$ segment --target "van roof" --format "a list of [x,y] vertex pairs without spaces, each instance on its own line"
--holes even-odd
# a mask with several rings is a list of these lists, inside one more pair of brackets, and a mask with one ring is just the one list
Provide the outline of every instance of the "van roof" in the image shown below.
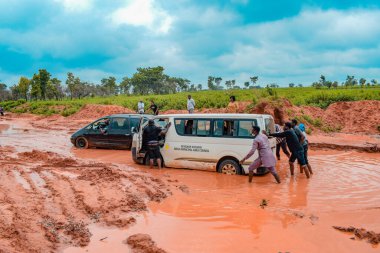
[[[114,114],[107,116],[110,117],[123,117],[136,116],[140,116],[138,117],[143,116],[147,117],[149,118],[154,116],[150,114],[138,114],[134,113],[130,114],[126,113],[127,114]],[[106,115],[105,117],[107,117]]]
[[164,114],[156,116],[156,117],[160,118],[161,117],[166,117],[185,118],[260,118],[264,116],[268,117],[272,117],[271,115],[267,114],[248,114],[228,113],[216,113],[210,114],[206,113],[198,114]]

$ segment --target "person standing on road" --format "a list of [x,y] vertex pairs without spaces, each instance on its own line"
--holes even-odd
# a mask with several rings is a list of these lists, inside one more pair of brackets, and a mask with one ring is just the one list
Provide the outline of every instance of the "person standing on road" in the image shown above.
[[140,114],[144,114],[145,108],[145,106],[142,100],[141,99],[138,103],[137,112]]
[[294,162],[297,160],[305,172],[305,173],[308,179],[310,176],[307,165],[306,164],[304,156],[304,151],[295,132],[292,128],[292,124],[290,122],[286,122],[284,128],[284,132],[279,133],[275,133],[269,134],[269,136],[276,137],[285,137],[289,149],[291,153],[289,160],[290,171],[292,176],[294,175]]
[[195,106],[195,102],[193,98],[192,99],[191,95],[188,95],[187,105],[187,109],[189,113],[190,114],[194,113]]
[[[304,150],[304,157],[306,165],[307,166],[310,173],[311,174],[313,174],[311,166],[309,163],[308,158],[308,142],[306,132],[304,131],[305,129],[304,124],[300,124],[300,126],[298,126],[298,121],[295,119],[293,119],[292,122],[292,127],[294,130]],[[300,172],[301,173],[303,173],[303,169],[301,165]],[[301,130],[301,125],[304,130]]]
[[276,159],[272,152],[268,138],[266,135],[260,133],[260,127],[256,126],[252,126],[252,134],[256,137],[253,141],[252,149],[249,152],[240,162],[240,164],[243,164],[245,160],[246,160],[254,154],[257,149],[259,156],[249,167],[249,181],[251,184],[252,180],[254,171],[261,166],[266,167],[274,177],[276,179],[277,183],[281,182],[275,168],[276,163]]
[[151,110],[153,114],[154,115],[158,115],[159,113],[158,106],[153,102],[155,101],[151,100],[151,104],[148,110],[147,111]]
[[159,137],[165,135],[171,125],[169,121],[165,130],[163,130],[159,127],[156,126],[153,119],[150,119],[147,126],[143,129],[143,146],[147,147],[148,154],[150,163],[150,168],[152,169],[154,165],[154,160],[156,160],[158,165],[158,168],[161,169],[161,157],[159,143]]
[[[288,150],[287,149],[286,138],[282,138],[278,137],[276,139],[276,156],[279,161],[280,159],[280,149],[282,149],[282,150],[289,159],[290,155],[290,154]],[[283,131],[282,127],[278,124],[275,124],[275,132],[278,133],[283,132]]]
[[0,107],[0,115],[3,116],[4,116],[4,109],[1,105]]

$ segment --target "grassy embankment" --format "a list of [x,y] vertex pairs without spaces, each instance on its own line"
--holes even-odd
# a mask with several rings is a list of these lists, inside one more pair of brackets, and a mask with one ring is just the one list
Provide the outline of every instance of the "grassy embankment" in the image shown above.
[[[191,94],[195,100],[198,108],[223,108],[227,106],[230,95],[235,95],[238,101],[252,101],[252,106],[263,100],[276,101],[280,98],[286,98],[296,105],[311,105],[325,108],[332,103],[342,101],[375,100],[380,100],[380,86],[367,88],[333,89],[322,89],[318,90],[312,87],[296,88],[257,89],[251,90],[236,90],[214,91],[184,92],[175,94],[163,95],[131,96],[123,95],[108,97],[97,97],[71,100],[67,99],[59,101],[52,100],[48,101],[27,101],[23,100],[2,102],[0,104],[7,111],[18,113],[30,113],[46,115],[59,114],[66,116],[70,115],[78,111],[84,104],[95,104],[118,105],[133,109],[136,109],[138,100],[143,100],[147,106],[152,98],[159,107],[161,111],[172,109],[186,109],[186,103],[187,95]],[[322,124],[316,119],[308,119],[314,125]]]

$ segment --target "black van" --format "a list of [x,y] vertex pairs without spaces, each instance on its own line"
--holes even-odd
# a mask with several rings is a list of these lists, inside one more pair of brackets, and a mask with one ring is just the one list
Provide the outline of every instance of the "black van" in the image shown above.
[[138,129],[142,118],[144,118],[143,122],[147,120],[152,117],[151,115],[129,114],[113,114],[115,115],[106,116],[99,119],[95,121],[83,128],[74,133],[71,137],[71,142],[78,148],[84,149],[91,147],[109,148],[124,149],[130,149],[132,142],[132,132],[133,128]]

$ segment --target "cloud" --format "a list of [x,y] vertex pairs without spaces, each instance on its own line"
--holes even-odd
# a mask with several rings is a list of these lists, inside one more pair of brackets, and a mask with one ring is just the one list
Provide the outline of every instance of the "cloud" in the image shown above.
[[164,34],[168,33],[171,27],[173,21],[173,17],[171,16],[164,10],[159,7],[154,0],[131,0],[125,6],[120,8],[116,10],[111,14],[110,18],[114,24],[118,26],[122,25],[126,25],[139,26],[145,27],[160,34]]
[[325,74],[329,79],[344,80],[347,74],[360,75],[370,79],[380,79],[380,40],[380,8],[323,9],[297,5],[293,8],[290,15],[273,15],[268,19],[253,19],[253,12],[265,9],[265,15],[272,10],[256,2],[248,1],[242,5],[233,0],[220,1],[170,0],[123,0],[109,1],[95,0],[77,1],[57,0],[53,1],[43,0],[34,2],[15,0],[8,5],[0,4],[0,40],[0,80],[13,80],[13,76],[30,76],[40,68],[45,68],[55,76],[66,78],[66,72],[71,71],[85,81],[98,82],[101,78],[112,75],[119,79],[126,75],[130,76],[135,72],[137,67],[164,66],[167,74],[187,78],[194,83],[207,83],[207,75],[220,76],[225,80],[235,79],[241,85],[253,75],[258,75],[260,85],[275,82],[286,86],[289,82],[308,84],[318,79],[321,74]]
[[317,9],[315,10],[305,10],[298,15],[292,18],[259,24],[255,24],[240,28],[236,28],[235,32],[240,39],[233,47],[231,51],[217,57],[220,67],[225,67],[227,73],[234,73],[238,76],[245,76],[240,73],[249,73],[264,76],[268,82],[282,82],[286,84],[290,82],[304,82],[308,83],[318,79],[320,74],[328,74],[330,78],[337,80],[343,80],[347,74],[360,74],[366,77],[365,68],[380,68],[380,64],[375,62],[380,56],[380,43],[378,39],[380,35],[380,29],[377,25],[380,21],[380,10],[356,10],[344,11],[332,10],[324,11]]

